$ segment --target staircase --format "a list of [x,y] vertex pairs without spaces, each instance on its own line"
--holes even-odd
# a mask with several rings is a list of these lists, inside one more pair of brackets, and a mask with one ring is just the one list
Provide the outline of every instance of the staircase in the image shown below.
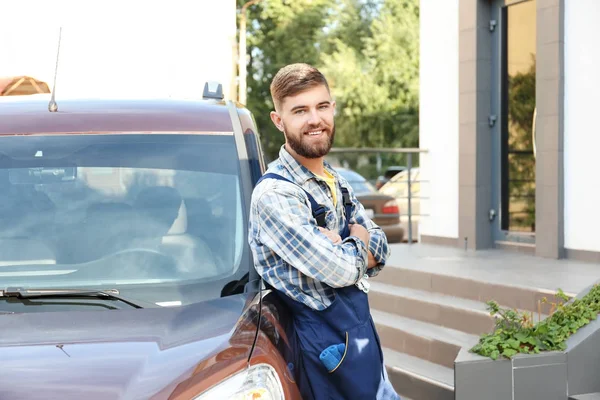
[[454,399],[454,361],[461,347],[469,348],[476,344],[480,334],[493,330],[493,319],[486,310],[485,301],[494,299],[503,306],[525,310],[534,311],[537,320],[537,302],[545,295],[550,301],[554,298],[547,291],[498,284],[418,270],[386,266],[377,278],[372,279],[369,299],[373,317],[381,340],[388,373],[392,383],[403,399],[420,400],[438,400]]

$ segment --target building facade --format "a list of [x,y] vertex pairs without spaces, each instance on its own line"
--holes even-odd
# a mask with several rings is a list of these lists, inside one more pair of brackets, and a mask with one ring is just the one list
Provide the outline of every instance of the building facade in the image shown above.
[[594,173],[600,147],[595,118],[600,98],[600,48],[597,44],[600,33],[600,3],[596,0],[421,0],[420,147],[430,150],[421,162],[421,175],[428,188],[422,207],[420,234],[422,243],[448,244],[472,249],[507,248],[550,258],[570,258],[600,263],[600,217],[596,210],[600,199],[600,181]]

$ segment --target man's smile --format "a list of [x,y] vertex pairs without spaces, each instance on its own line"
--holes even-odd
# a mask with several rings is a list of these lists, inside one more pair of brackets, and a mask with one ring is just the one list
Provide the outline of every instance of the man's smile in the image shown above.
[[306,132],[305,134],[311,136],[319,136],[323,134],[325,132],[324,129],[320,128],[322,129],[311,130]]

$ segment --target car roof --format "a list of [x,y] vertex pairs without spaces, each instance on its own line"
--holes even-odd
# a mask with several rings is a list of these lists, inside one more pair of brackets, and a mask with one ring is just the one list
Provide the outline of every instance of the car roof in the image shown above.
[[90,133],[113,132],[178,132],[189,131],[200,132],[231,133],[233,129],[228,107],[224,101],[208,100],[144,99],[81,99],[56,97],[58,112],[48,112],[49,94],[40,95],[14,96],[0,97],[0,135],[10,135],[44,133]]
[[[393,176],[390,180],[386,185],[391,182],[393,183],[396,182],[406,182],[408,178],[407,179],[408,174],[408,170],[405,170]],[[416,168],[411,168],[411,180],[415,180],[419,176],[420,172],[420,168],[418,167],[414,167]]]
[[350,181],[366,181],[366,179],[361,175],[355,171],[353,170],[342,167],[335,168],[335,170],[347,180]]

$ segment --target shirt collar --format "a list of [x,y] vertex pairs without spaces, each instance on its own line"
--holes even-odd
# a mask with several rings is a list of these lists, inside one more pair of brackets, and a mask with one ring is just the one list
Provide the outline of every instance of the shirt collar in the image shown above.
[[[300,163],[286,150],[285,145],[283,145],[280,150],[279,155],[279,159],[283,167],[287,169],[293,177],[294,181],[302,185],[311,179],[317,179],[322,180],[320,178],[305,167]],[[330,164],[326,161],[324,161],[324,167],[334,176],[337,181],[338,178],[337,173],[333,169]]]

